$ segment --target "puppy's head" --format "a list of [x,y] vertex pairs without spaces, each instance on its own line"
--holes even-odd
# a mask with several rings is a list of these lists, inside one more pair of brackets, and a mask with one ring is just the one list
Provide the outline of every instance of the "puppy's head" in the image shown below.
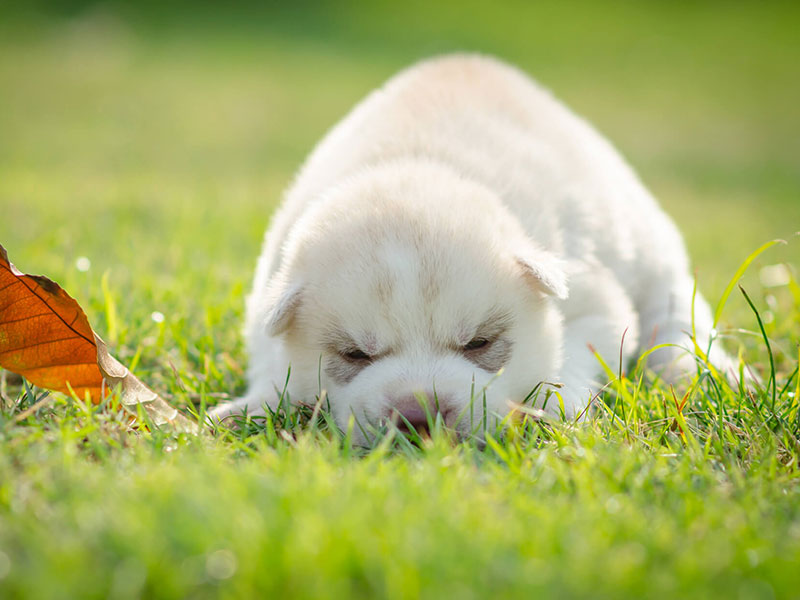
[[567,296],[565,276],[558,261],[534,245],[490,190],[461,179],[438,165],[408,164],[382,167],[358,175],[317,202],[295,226],[284,249],[281,268],[270,283],[262,319],[271,336],[282,336],[291,360],[294,392],[311,397],[321,388],[326,390],[335,419],[343,427],[352,414],[364,430],[388,420],[423,428],[429,414],[440,413],[446,424],[465,435],[479,429],[485,420],[505,416],[512,401],[522,401],[538,383],[554,376],[560,367],[562,327],[551,298]]

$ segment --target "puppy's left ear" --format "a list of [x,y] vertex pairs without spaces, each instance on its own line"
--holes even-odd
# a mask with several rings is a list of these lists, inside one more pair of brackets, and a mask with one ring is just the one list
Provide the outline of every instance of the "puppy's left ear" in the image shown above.
[[285,332],[289,327],[300,304],[302,299],[302,285],[289,285],[287,286],[279,286],[279,289],[272,293],[275,297],[266,315],[265,324],[268,335],[275,337]]
[[515,257],[516,264],[522,269],[523,275],[536,290],[544,294],[563,300],[568,297],[567,275],[564,262],[548,252],[539,251],[519,253]]

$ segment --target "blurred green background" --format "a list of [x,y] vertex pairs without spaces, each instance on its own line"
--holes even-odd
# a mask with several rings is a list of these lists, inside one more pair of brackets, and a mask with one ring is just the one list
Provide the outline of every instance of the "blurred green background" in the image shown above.
[[[118,309],[127,320],[154,309],[200,319],[209,306],[231,307],[237,314],[220,318],[237,327],[242,293],[247,289],[264,230],[283,189],[315,142],[359,99],[399,69],[423,57],[458,49],[493,53],[522,67],[610,137],[685,231],[702,287],[714,300],[744,257],[766,239],[791,238],[800,226],[800,3],[749,2],[407,2],[191,3],[66,1],[0,5],[0,239],[22,269],[50,274],[87,302],[97,299],[100,274],[109,271],[109,288],[118,295]],[[798,238],[770,254],[761,262],[798,261]],[[91,258],[89,275],[74,269],[78,256]]]

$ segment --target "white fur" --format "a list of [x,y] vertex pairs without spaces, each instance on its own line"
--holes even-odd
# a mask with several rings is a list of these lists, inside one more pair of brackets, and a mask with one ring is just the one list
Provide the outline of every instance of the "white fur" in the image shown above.
[[[394,408],[405,414],[416,393],[437,398],[445,420],[465,433],[483,418],[483,388],[490,418],[502,416],[541,382],[560,383],[566,415],[576,417],[605,380],[590,344],[616,371],[624,332],[623,361],[655,343],[688,344],[693,286],[684,245],[678,231],[613,147],[593,129],[518,70],[490,58],[458,54],[425,61],[401,73],[366,98],[323,139],[300,172],[268,231],[247,307],[246,335],[250,354],[249,387],[246,397],[214,409],[215,419],[243,411],[263,415],[265,405],[275,408],[291,364],[288,394],[292,402],[310,402],[325,389],[336,421],[344,427],[352,414],[364,426],[390,418]],[[475,365],[460,348],[471,340],[486,317],[507,315],[504,342],[514,344],[500,375]],[[709,339],[711,324],[709,307],[699,295],[695,301],[695,323],[699,340]],[[352,373],[353,363],[341,358],[350,340],[373,361],[354,365],[358,373],[343,383],[341,372]],[[650,365],[675,363],[679,350],[654,353]],[[673,375],[694,364],[690,357],[681,359]],[[550,401],[547,410],[558,411],[557,401]]]

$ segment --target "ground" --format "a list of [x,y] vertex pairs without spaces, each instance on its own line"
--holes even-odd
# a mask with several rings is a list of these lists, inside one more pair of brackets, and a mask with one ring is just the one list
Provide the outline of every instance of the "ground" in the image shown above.
[[[634,369],[608,390],[598,417],[585,425],[525,421],[481,446],[453,443],[443,434],[419,447],[394,438],[370,451],[353,450],[326,426],[301,416],[201,438],[126,431],[124,417],[60,397],[23,419],[18,416],[43,395],[6,376],[0,413],[0,597],[51,598],[317,597],[569,597],[800,598],[800,457],[798,409],[800,144],[798,8],[788,3],[499,3],[391,4],[320,3],[297,11],[239,5],[216,14],[211,6],[66,2],[21,7],[0,22],[0,240],[21,270],[49,275],[76,297],[116,354],[176,406],[195,410],[243,392],[246,359],[240,338],[243,304],[264,229],[292,174],[320,136],[360,98],[399,68],[433,53],[461,49],[488,51],[520,65],[603,131],[627,157],[685,233],[700,287],[715,306],[741,263],[762,244],[778,237],[788,241],[759,255],[741,281],[754,306],[735,288],[721,314],[720,333],[760,373],[764,386],[749,395],[705,371],[673,392]],[[769,267],[785,263],[795,278],[770,277]]]

